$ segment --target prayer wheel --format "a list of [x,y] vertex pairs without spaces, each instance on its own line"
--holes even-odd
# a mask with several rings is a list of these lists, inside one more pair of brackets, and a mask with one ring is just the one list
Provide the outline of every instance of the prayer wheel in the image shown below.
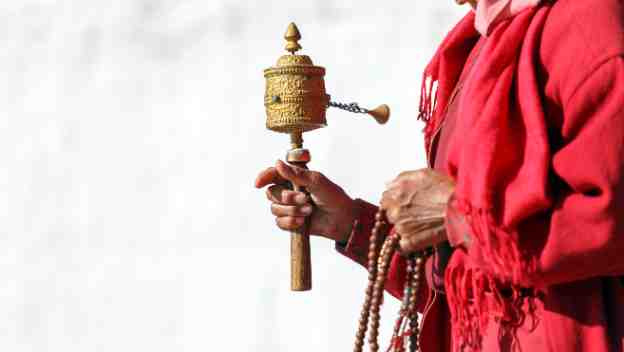
[[[284,37],[287,41],[285,48],[289,53],[280,57],[277,62],[276,66],[265,69],[264,74],[266,85],[264,100],[266,115],[266,128],[276,132],[290,134],[291,148],[287,153],[286,160],[290,164],[305,168],[310,160],[310,152],[303,148],[303,133],[327,126],[326,113],[328,107],[335,107],[349,112],[367,114],[371,116],[380,124],[386,123],[389,119],[390,111],[387,105],[382,105],[372,110],[362,108],[356,103],[344,104],[331,101],[325,87],[325,68],[315,65],[309,56],[295,54],[302,48],[299,42],[301,35],[296,25],[292,22],[288,27]],[[311,262],[308,223],[299,230],[291,234],[291,291],[306,291],[311,289],[312,285]],[[305,192],[305,189],[296,185],[292,185],[293,190]]]

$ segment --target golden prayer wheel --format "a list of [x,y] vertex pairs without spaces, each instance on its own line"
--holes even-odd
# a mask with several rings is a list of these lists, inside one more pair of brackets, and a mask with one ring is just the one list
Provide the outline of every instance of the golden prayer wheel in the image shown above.
[[[324,79],[326,71],[323,67],[315,66],[309,56],[295,54],[302,48],[298,42],[301,38],[300,32],[295,24],[291,22],[284,36],[287,42],[285,48],[290,54],[283,55],[278,60],[276,66],[264,70],[264,76],[266,80],[266,87],[264,101],[267,116],[266,123],[266,128],[277,132],[290,134],[291,140],[291,148],[286,157],[288,163],[305,168],[310,160],[310,154],[308,150],[303,148],[302,133],[327,126],[326,111],[329,106],[356,113],[362,113],[370,115],[380,124],[387,123],[391,111],[387,105],[382,105],[372,110],[363,109],[356,103],[344,104],[331,101],[330,96],[326,92]],[[309,236],[306,223],[299,231],[291,233],[291,291],[306,291],[311,289],[311,265]],[[292,184],[293,190],[305,192],[305,188]]]

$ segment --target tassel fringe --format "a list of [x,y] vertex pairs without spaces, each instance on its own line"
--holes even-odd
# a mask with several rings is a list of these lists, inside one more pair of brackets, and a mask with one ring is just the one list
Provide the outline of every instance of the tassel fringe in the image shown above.
[[480,250],[479,256],[483,263],[477,266],[471,265],[462,265],[448,270],[445,279],[449,307],[451,312],[454,346],[461,351],[471,352],[481,350],[481,337],[485,332],[492,317],[502,328],[501,335],[514,336],[518,327],[523,326],[527,318],[533,319],[531,326],[537,326],[537,320],[533,300],[535,293],[533,289],[527,288],[528,273],[534,272],[535,262],[527,259],[519,251],[515,234],[508,232],[496,225],[490,211],[472,208],[468,203],[455,200],[452,205],[458,209],[466,218],[467,223],[471,224],[473,241],[469,251]]

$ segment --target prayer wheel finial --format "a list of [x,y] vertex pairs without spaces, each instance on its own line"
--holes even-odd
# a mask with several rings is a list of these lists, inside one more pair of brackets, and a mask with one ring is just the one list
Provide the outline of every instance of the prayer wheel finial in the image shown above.
[[298,42],[301,38],[301,35],[295,23],[291,21],[284,36],[285,40],[286,38],[287,43],[285,47],[286,50],[293,54],[302,48]]

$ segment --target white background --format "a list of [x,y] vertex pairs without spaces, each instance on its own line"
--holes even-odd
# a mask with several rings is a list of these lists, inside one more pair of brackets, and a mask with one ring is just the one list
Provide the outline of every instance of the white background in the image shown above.
[[[314,291],[294,294],[289,291],[289,237],[275,228],[263,191],[253,189],[255,174],[285,154],[289,138],[265,130],[263,105],[264,79],[261,70],[274,64],[283,51],[283,34],[289,21],[296,21],[303,34],[302,46],[317,64],[327,67],[326,86],[334,98],[371,107],[387,102],[394,110],[390,123],[382,127],[365,118],[335,110],[328,111],[329,127],[303,136],[314,157],[310,167],[323,171],[352,195],[377,202],[386,182],[402,170],[425,167],[420,121],[415,121],[422,71],[440,39],[467,10],[448,0],[388,2],[374,1],[110,0],[25,0],[0,2],[0,351],[350,351],[367,278],[364,269],[336,254],[330,241],[313,239]],[[389,297],[384,310],[384,341],[399,305]]]

